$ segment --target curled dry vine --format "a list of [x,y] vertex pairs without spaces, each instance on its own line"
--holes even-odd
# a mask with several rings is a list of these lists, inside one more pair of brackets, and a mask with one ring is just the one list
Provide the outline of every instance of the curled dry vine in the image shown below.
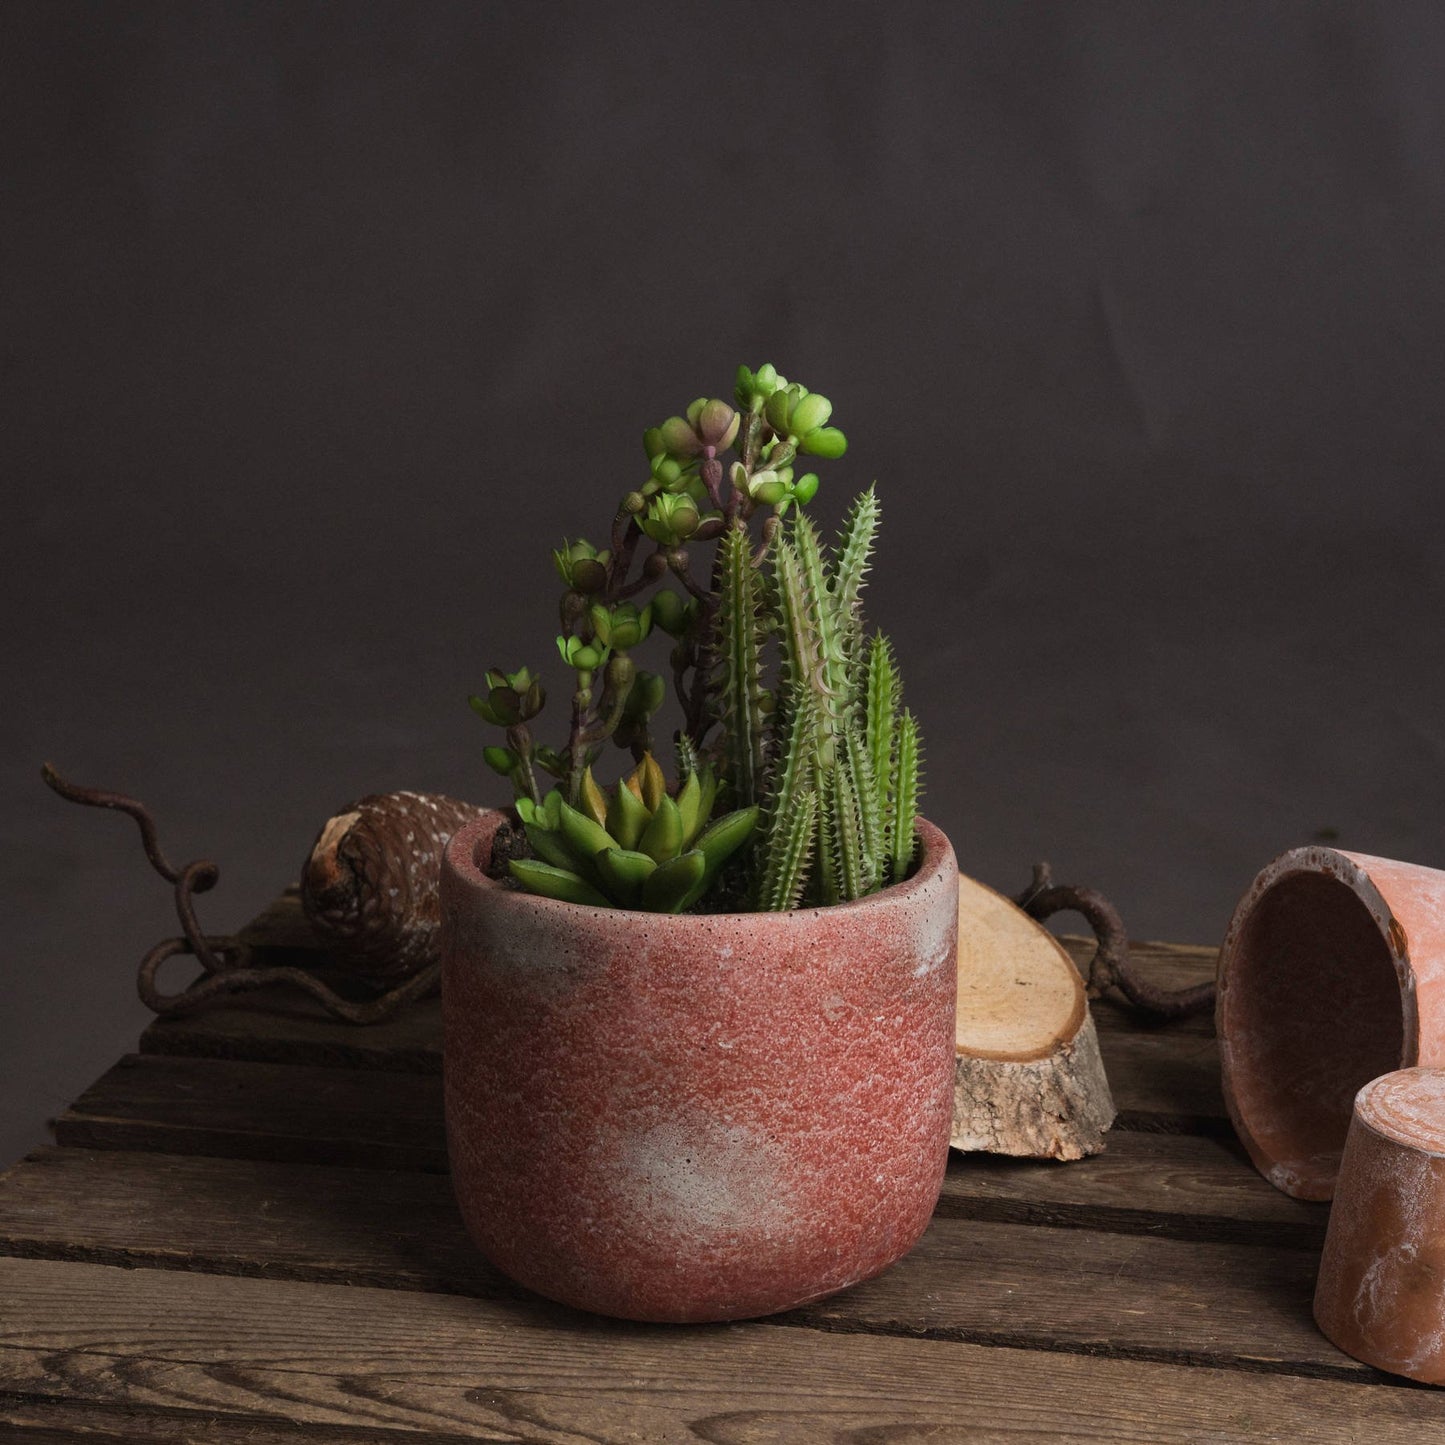
[[1173,1020],[1213,1010],[1216,987],[1211,981],[1176,990],[1162,988],[1141,975],[1131,956],[1128,933],[1116,908],[1100,893],[1092,888],[1054,884],[1048,863],[1035,863],[1032,882],[1014,901],[1034,919],[1041,921],[1059,912],[1077,912],[1086,919],[1096,938],[1096,949],[1087,969],[1087,987],[1090,998],[1099,998],[1115,987],[1134,1008],[1160,1020]]
[[[137,988],[142,1001],[158,1015],[183,1014],[219,996],[280,984],[301,988],[334,1016],[349,1023],[370,1024],[388,1018],[408,1002],[432,991],[439,980],[440,964],[432,963],[385,993],[361,1001],[345,998],[314,973],[297,966],[257,963],[255,950],[234,936],[204,934],[195,913],[194,896],[210,891],[220,879],[216,863],[200,858],[177,869],[161,851],[154,817],[141,802],[119,793],[82,787],[66,780],[48,763],[40,769],[44,782],[62,798],[78,804],[118,811],[136,820],[147,859],[158,874],[173,886],[174,900],[183,936],[164,939],[148,951],[138,967]],[[156,981],[160,968],[168,959],[182,954],[196,957],[201,975],[179,992],[165,993]]]

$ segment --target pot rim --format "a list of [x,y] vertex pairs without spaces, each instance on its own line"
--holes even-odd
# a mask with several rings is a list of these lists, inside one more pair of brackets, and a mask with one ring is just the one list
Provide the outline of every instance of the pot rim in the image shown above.
[[475,862],[477,836],[488,830],[494,830],[506,809],[492,808],[463,826],[446,845],[443,871],[453,873],[462,883],[493,898],[501,906],[551,913],[560,921],[603,918],[645,920],[648,926],[681,929],[772,920],[780,927],[799,926],[814,919],[908,902],[950,867],[957,872],[957,862],[951,842],[943,831],[921,815],[915,820],[921,846],[918,865],[906,879],[860,898],[824,906],[778,911],[667,914],[615,907],[597,907],[547,897],[509,886],[487,875]]
[[[1387,898],[1370,874],[1371,865],[1390,861],[1320,845],[1307,845],[1285,851],[1260,870],[1233,912],[1217,961],[1215,1023],[1219,1046],[1222,1092],[1231,1123],[1259,1173],[1284,1192],[1296,1198],[1327,1199],[1332,1196],[1339,1166],[1304,1164],[1284,1150],[1266,1144],[1256,1127],[1261,1111],[1249,1104],[1242,1091],[1247,1080],[1260,1078],[1262,1074],[1239,1046],[1235,1031],[1238,1012],[1246,1008],[1237,979],[1239,949],[1257,908],[1277,887],[1299,876],[1326,878],[1355,899],[1369,915],[1389,959],[1397,986],[1401,1034],[1401,1056],[1386,1072],[1418,1066],[1420,1055],[1420,1020],[1414,973],[1406,936]],[[1349,1126],[1339,1135],[1342,1150]]]
[[1389,903],[1369,872],[1369,865],[1391,861],[1321,845],[1308,845],[1286,850],[1261,869],[1234,910],[1218,955],[1215,1019],[1226,1077],[1230,1071],[1229,1031],[1226,1016],[1232,993],[1232,964],[1242,936],[1256,907],[1271,890],[1289,879],[1304,875],[1325,877],[1350,892],[1369,913],[1386,948],[1399,987],[1403,1030],[1403,1056],[1400,1068],[1417,1066],[1420,1049],[1420,1022],[1415,989],[1414,966],[1409,953],[1408,940]]

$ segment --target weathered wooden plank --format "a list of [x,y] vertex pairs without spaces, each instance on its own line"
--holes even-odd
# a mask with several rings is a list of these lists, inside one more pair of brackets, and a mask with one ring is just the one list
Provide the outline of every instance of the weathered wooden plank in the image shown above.
[[[78,1147],[151,1148],[180,1152],[423,1168],[444,1168],[439,1079],[434,1075],[379,1069],[350,1069],[152,1054],[126,1057],[79,1098],[55,1123],[58,1142]],[[1100,1040],[1122,1129],[1225,1135],[1229,1132],[1219,1085],[1217,1047],[1211,1038],[1182,1034],[1114,1032]]]
[[[304,1278],[346,1278],[405,1287],[444,1288],[449,1273],[467,1274],[473,1255],[457,1232],[449,1182],[435,1175],[410,1171],[350,1170],[161,1153],[51,1149],[38,1151],[0,1178],[0,1252],[107,1262],[174,1263],[214,1270]],[[1293,1200],[1264,1183],[1232,1142],[1193,1137],[1119,1132],[1102,1155],[1072,1164],[952,1155],[938,1210],[940,1217],[1099,1230],[1198,1240],[1317,1247],[1322,1241],[1328,1206]],[[317,1199],[326,1199],[330,1228],[323,1248],[313,1237]]]
[[974,1154],[952,1157],[938,1212],[946,1216],[1161,1235],[1178,1238],[1315,1248],[1322,1246],[1329,1206],[1292,1199],[1268,1184],[1250,1165],[1242,1149],[1231,1139],[1116,1130],[1109,1135],[1104,1154],[1069,1164]]
[[1118,1114],[1115,1128],[1232,1136],[1222,1095],[1218,1047],[1214,1036],[1166,1031],[1119,1031],[1100,1033],[1100,1047]]
[[[1308,1312],[1316,1261],[1314,1252],[980,1221],[967,1218],[969,1169],[956,1170],[949,1205],[911,1255],[883,1277],[788,1317],[794,1321],[1083,1351],[1195,1360],[1351,1377],[1364,1369],[1336,1351],[1313,1326]],[[76,1157],[73,1151],[52,1151],[14,1169],[0,1185],[0,1246],[10,1253],[494,1296],[517,1292],[469,1248],[445,1179],[433,1176],[138,1155]]]
[[276,1278],[480,1294],[506,1293],[506,1286],[465,1237],[448,1176],[404,1170],[360,1169],[158,1153],[45,1149],[31,1155],[0,1177],[0,1254]]
[[[51,1149],[38,1151],[0,1178],[0,1254],[323,1280],[341,1279],[390,1287],[474,1290],[479,1260],[461,1233],[447,1179],[435,1174],[327,1167],[158,1153]],[[1322,1237],[1327,1208],[1290,1199],[1264,1183],[1231,1146],[1204,1138],[1119,1134],[1104,1155],[1071,1166],[973,1156],[952,1158],[937,1214],[943,1218],[1100,1230],[1187,1239],[1314,1247]]]
[[139,1046],[140,1053],[437,1074],[441,1072],[441,1019],[439,998],[423,999],[403,1009],[397,1017],[376,1025],[354,1026],[329,1017],[311,997],[279,988],[265,988],[187,1016],[157,1019],[144,1030]]
[[516,1441],[788,1442],[804,1445],[870,1440],[898,1445],[986,1439],[1148,1441],[1417,1441],[1445,1427],[1445,1397],[1433,1392],[1067,1354],[758,1324],[677,1330],[589,1320],[545,1305],[38,1261],[0,1260],[0,1389],[27,1404],[79,1396],[99,1406],[215,1412],[236,1421],[249,1414],[336,1427],[402,1428]]
[[236,1157],[395,1168],[442,1170],[446,1165],[440,1077],[430,1075],[131,1054],[123,1058],[55,1120],[54,1131],[58,1144],[86,1148],[146,1149]]

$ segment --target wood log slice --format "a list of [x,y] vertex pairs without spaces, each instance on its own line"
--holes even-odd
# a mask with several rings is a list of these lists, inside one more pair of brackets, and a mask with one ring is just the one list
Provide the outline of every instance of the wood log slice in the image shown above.
[[1115,1112],[1082,979],[1057,939],[1008,899],[976,881],[961,876],[959,903],[959,986],[956,1025],[956,1069],[952,1146],[956,1149],[1072,1161],[1101,1151]]

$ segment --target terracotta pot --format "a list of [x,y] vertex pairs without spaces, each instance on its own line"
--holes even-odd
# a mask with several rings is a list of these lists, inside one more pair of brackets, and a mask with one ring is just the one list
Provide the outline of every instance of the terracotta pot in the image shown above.
[[1357,1097],[1331,1213],[1314,1304],[1315,1317],[1324,1333],[1345,1352],[1374,1366],[1430,1384],[1445,1384],[1445,1070],[1416,1068],[1389,1074],[1368,1084]]
[[1284,853],[1261,872],[1237,908],[1221,951],[1216,1021],[1220,1040],[1224,1095],[1236,1129],[1258,1169],[1281,1190],[1300,1199],[1331,1198],[1357,1090],[1381,1074],[1408,1066],[1445,1064],[1445,872],[1316,846]]
[[953,850],[941,832],[923,821],[921,866],[907,882],[853,903],[795,913],[672,916],[585,907],[533,896],[494,882],[483,873],[500,813],[459,831],[446,850],[442,876],[444,1061],[448,1143],[455,1191],[473,1240],[501,1270],[540,1294],[584,1309],[639,1320],[680,1322],[742,1318],[784,1310],[874,1276],[903,1255],[925,1230],[942,1186],[952,1109],[958,879]]

